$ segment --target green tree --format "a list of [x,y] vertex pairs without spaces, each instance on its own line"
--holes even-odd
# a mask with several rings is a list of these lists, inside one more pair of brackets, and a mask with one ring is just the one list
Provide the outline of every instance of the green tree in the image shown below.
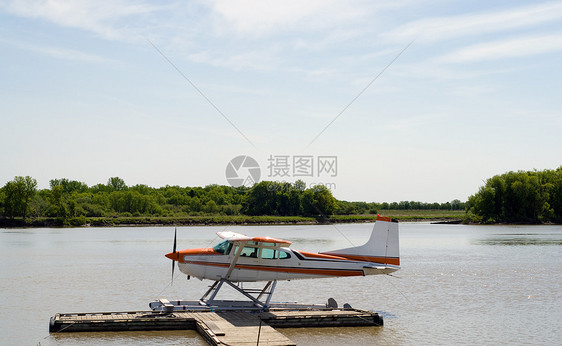
[[300,191],[303,192],[306,188],[306,183],[302,180],[298,179],[300,180],[295,181],[294,186],[295,189]]
[[302,194],[302,214],[308,216],[315,215],[319,215],[319,213],[316,207],[314,198],[314,194],[312,190],[310,189],[306,189]]
[[451,206],[452,210],[461,210],[464,208],[462,207],[463,203],[459,200],[457,199],[453,199],[455,200],[451,201]]
[[244,213],[251,215],[277,215],[277,210],[276,191],[281,188],[278,183],[267,181],[263,181],[254,185],[248,194],[248,198],[244,207]]
[[61,185],[54,185],[51,189],[50,195],[48,199],[50,205],[47,212],[48,216],[61,218],[65,219],[70,216],[70,215],[67,203],[64,197],[64,187]]
[[77,181],[71,180],[64,178],[60,179],[54,179],[50,180],[50,185],[51,189],[55,186],[59,186],[59,185],[63,187],[63,192],[67,193],[78,192],[84,192],[88,190],[88,186],[84,183]]
[[222,206],[221,210],[224,214],[229,215],[239,215],[242,208],[242,206],[240,205],[229,204],[229,205]]
[[472,213],[484,221],[537,223],[543,221],[560,221],[562,217],[562,166],[555,170],[510,172],[495,176],[487,180],[485,186],[481,187],[475,195],[470,196],[467,206],[467,211]]
[[48,209],[49,205],[47,198],[49,191],[47,190],[39,190],[32,198],[29,204],[29,212],[32,217],[38,217],[45,216]]
[[489,221],[498,221],[498,216],[495,212],[496,208],[495,201],[495,190],[491,187],[481,187],[478,193],[470,197],[468,202],[471,207],[472,212],[476,215],[482,217],[484,222]]
[[13,181],[8,182],[3,188],[4,192],[4,208],[5,216],[12,218],[19,216],[25,219],[28,211],[29,203],[35,194],[36,193],[37,181],[29,176],[21,177],[23,176],[16,176]]
[[302,213],[302,190],[296,186],[295,185],[295,189],[291,189],[288,193],[288,215],[296,216]]
[[198,212],[201,211],[202,207],[202,204],[199,198],[198,197],[194,197],[189,200],[189,207],[190,211],[194,212]]
[[315,209],[323,216],[328,216],[332,214],[334,210],[336,205],[336,201],[331,192],[327,187],[320,185],[313,187],[313,192],[314,198],[316,205]]
[[217,204],[214,200],[210,200],[206,203],[205,208],[206,213],[215,214],[219,211],[219,208]]
[[336,207],[336,200],[332,195],[329,189],[322,185],[318,185],[311,188],[307,189],[303,192],[302,201],[303,215],[314,216],[326,217],[332,214]]
[[4,190],[4,188],[0,188],[0,214],[2,215],[6,215],[5,211],[4,210],[5,201],[6,197]]
[[125,184],[124,180],[118,177],[112,177],[108,179],[107,186],[111,188],[115,191],[121,191],[127,189],[127,185]]

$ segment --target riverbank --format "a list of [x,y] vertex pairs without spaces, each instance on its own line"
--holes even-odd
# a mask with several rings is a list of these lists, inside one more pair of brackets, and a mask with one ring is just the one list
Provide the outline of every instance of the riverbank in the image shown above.
[[[153,216],[132,217],[127,216],[94,217],[60,218],[28,218],[24,220],[20,218],[11,219],[5,218],[0,218],[0,227],[6,228],[17,227],[89,227],[136,226],[189,226],[212,225],[273,225],[298,224],[352,223],[375,222],[377,214],[366,214],[364,215],[333,215],[327,218],[304,217],[298,216],[258,216],[238,215],[234,216],[220,215],[176,216],[171,217]],[[464,217],[464,211],[422,210],[391,210],[379,212],[381,216],[389,217],[395,220],[413,222],[419,221],[434,222],[460,223]]]

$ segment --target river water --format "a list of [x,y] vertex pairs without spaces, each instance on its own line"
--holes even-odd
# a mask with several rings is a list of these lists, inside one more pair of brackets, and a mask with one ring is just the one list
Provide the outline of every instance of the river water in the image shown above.
[[[282,333],[300,345],[340,345],[348,342],[357,345],[388,344],[399,345],[416,344],[562,344],[562,226],[491,226],[435,225],[419,223],[400,223],[401,269],[394,277],[384,276],[289,281],[279,282],[273,300],[323,304],[332,296],[341,305],[348,302],[353,307],[378,311],[384,315],[385,327],[354,328],[280,329]],[[0,229],[0,328],[2,345],[178,345],[207,345],[195,331],[48,334],[48,319],[58,312],[90,312],[147,310],[149,301],[159,298],[199,299],[209,285],[210,281],[188,280],[178,270],[171,286],[171,263],[163,254],[171,251],[174,231],[171,227],[125,227],[121,228],[13,229]],[[373,224],[340,224],[342,225],[293,226],[178,227],[178,248],[214,246],[219,240],[215,233],[226,229],[250,235],[265,235],[290,240],[293,248],[308,251],[328,250],[362,244],[369,236]]]

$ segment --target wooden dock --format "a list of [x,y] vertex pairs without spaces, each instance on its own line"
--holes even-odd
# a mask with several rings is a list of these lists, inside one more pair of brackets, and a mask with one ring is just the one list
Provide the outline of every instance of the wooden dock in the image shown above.
[[119,331],[164,330],[197,330],[210,345],[255,345],[259,343],[266,345],[296,345],[274,328],[334,327],[365,326],[381,326],[383,322],[382,317],[374,312],[355,309],[329,309],[299,310],[273,309],[267,312],[251,311],[226,311],[222,312],[204,311],[176,311],[169,313],[146,311],[127,312],[81,313],[57,314],[51,318],[49,329],[52,333],[69,332]]

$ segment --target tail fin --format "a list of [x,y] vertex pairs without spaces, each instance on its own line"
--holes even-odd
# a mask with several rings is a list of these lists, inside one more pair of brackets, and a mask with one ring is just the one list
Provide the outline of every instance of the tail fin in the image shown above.
[[370,237],[366,244],[360,246],[324,252],[322,254],[334,255],[347,258],[384,264],[388,264],[400,266],[399,249],[399,228],[397,222],[393,222],[387,217],[376,216],[377,218]]

